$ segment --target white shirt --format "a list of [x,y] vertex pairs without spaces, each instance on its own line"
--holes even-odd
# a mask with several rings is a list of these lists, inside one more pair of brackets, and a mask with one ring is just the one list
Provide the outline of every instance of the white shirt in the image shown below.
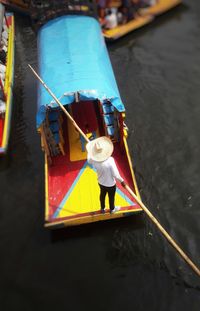
[[106,22],[105,25],[107,29],[111,29],[117,27],[117,15],[115,13],[111,13],[111,14],[106,16],[105,19]]
[[113,157],[109,157],[108,159],[102,162],[97,162],[89,158],[88,157],[88,162],[96,169],[97,173],[98,180],[99,184],[107,187],[111,187],[115,185],[116,183],[116,179],[120,182],[124,181],[123,180],[123,179],[120,175],[116,165],[115,161]]

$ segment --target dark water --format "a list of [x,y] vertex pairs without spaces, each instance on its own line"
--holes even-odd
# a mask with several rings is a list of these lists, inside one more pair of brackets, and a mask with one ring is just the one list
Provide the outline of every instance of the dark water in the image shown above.
[[[13,118],[9,152],[6,158],[0,158],[0,187],[1,191],[0,212],[0,310],[69,310],[154,310],[165,311],[200,310],[200,280],[158,232],[145,215],[108,223],[80,227],[53,233],[43,228],[44,208],[44,188],[43,155],[40,149],[39,137],[35,129],[36,97],[36,82],[27,67],[28,63],[37,67],[36,37],[25,17],[16,16],[16,59]],[[168,231],[199,267],[200,265],[200,230],[198,225],[200,214],[200,121],[200,3],[196,0],[185,0],[184,5],[158,19],[151,25],[109,46],[109,50],[121,94],[127,110],[127,123],[129,127],[129,145],[134,161],[136,176],[143,200]]]

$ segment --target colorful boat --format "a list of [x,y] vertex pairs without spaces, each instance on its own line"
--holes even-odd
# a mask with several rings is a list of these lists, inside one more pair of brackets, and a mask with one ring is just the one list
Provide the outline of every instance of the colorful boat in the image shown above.
[[[134,191],[136,195],[140,197],[135,178],[127,143],[127,129],[124,123],[125,109],[121,100],[101,29],[97,20],[93,17],[73,15],[67,15],[49,21],[38,31],[39,75],[71,115],[84,133],[91,139],[104,135],[111,138],[114,144],[114,157],[121,175]],[[142,211],[140,207],[121,184],[117,184],[117,188],[115,205],[120,207],[118,213],[109,214],[108,203],[106,201],[106,214],[100,214],[99,189],[96,173],[87,161],[87,154],[85,148],[85,142],[73,125],[42,85],[41,83],[38,87],[38,99],[37,128],[41,135],[41,142],[42,148],[45,153],[45,187],[46,191],[45,218],[45,227],[56,228],[112,219],[135,214]]]
[[112,41],[122,37],[131,32],[148,24],[154,20],[156,16],[160,15],[166,12],[175,7],[183,1],[179,0],[158,0],[156,4],[147,8],[139,10],[139,16],[136,18],[126,23],[127,24],[120,25],[112,29],[103,30],[103,34],[107,41]]
[[4,6],[0,3],[0,32],[1,38],[0,45],[0,154],[5,154],[7,150],[8,146],[11,118],[12,104],[13,88],[14,66],[14,18],[13,14],[9,13],[5,13]]

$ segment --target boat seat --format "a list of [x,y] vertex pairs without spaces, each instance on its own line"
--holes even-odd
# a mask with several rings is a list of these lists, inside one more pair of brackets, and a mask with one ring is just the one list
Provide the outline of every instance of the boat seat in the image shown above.
[[54,122],[57,122],[59,124],[60,128],[62,128],[63,118],[61,112],[57,110],[51,110],[48,114],[47,121],[49,125]]
[[60,127],[58,122],[54,121],[55,122],[51,122],[49,125],[50,128],[53,133],[59,132]]
[[47,126],[50,130],[55,143],[57,144],[62,154],[65,155],[64,148],[64,138],[62,132],[62,118],[61,114],[59,110],[51,109],[48,112],[46,120],[47,124]]
[[65,155],[65,153],[63,145],[63,139],[60,131],[58,132],[53,133],[53,136],[56,143],[59,147],[62,154],[63,155]]
[[104,121],[107,126],[109,125],[113,125],[114,123],[114,115],[112,114],[107,114],[102,117],[104,117]]
[[102,105],[103,113],[106,114],[110,114],[114,112],[114,108],[111,104],[105,103]]
[[51,111],[50,113],[49,111],[48,117],[50,122],[53,122],[58,120],[59,118],[59,112],[57,111]]
[[58,132],[57,132],[53,134],[54,139],[57,145],[58,144],[60,143],[60,137]]
[[114,137],[115,129],[114,131],[114,126],[112,125],[106,127],[107,132],[110,137]]

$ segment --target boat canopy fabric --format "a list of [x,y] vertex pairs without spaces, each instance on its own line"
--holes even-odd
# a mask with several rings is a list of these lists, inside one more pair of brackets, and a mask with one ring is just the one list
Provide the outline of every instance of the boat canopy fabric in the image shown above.
[[[92,17],[68,15],[57,18],[49,22],[42,27],[38,34],[39,73],[42,79],[64,106],[73,102],[78,94],[80,101],[98,99],[103,102],[109,99],[118,111],[124,111],[125,109],[120,97],[114,74],[112,68],[105,43],[104,39],[101,33],[101,28],[97,20]],[[58,106],[51,96],[41,84],[38,85],[38,102],[37,125],[39,128],[45,117],[45,112],[48,105],[53,108]]]

